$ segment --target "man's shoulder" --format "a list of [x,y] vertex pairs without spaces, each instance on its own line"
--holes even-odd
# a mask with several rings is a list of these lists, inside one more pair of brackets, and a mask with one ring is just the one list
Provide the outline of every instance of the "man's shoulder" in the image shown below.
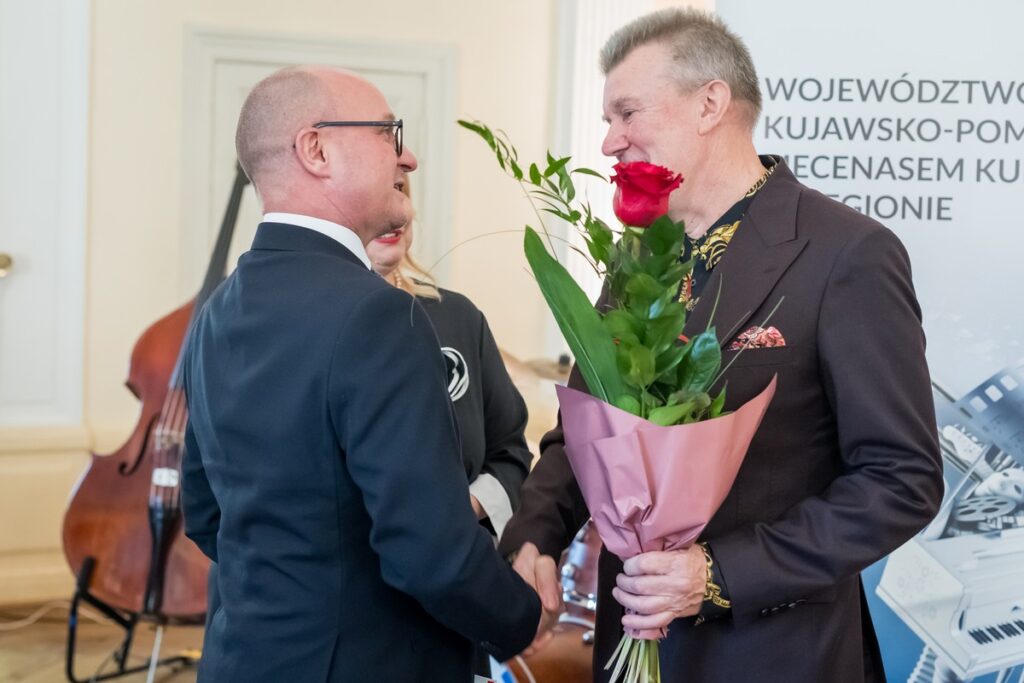
[[263,282],[275,288],[284,298],[291,292],[311,292],[342,299],[351,298],[389,286],[386,282],[356,260],[325,251],[300,251],[250,250],[239,259],[238,267],[233,275],[251,282]]
[[796,236],[807,240],[813,251],[821,255],[830,254],[836,255],[849,251],[850,247],[863,243],[884,244],[903,250],[902,243],[892,230],[880,222],[835,199],[796,181],[800,189],[796,218]]
[[330,336],[345,325],[366,298],[379,291],[395,289],[360,264],[322,253],[291,251],[249,251],[241,258],[235,271],[220,285],[204,308],[206,322],[218,329],[234,329],[238,326],[261,325],[308,335],[313,329]]
[[883,263],[899,263],[909,268],[909,258],[906,247],[892,230],[880,222],[816,190],[802,186],[795,227],[797,236],[807,240],[808,254],[813,255],[814,261],[832,272],[841,264],[858,268],[868,267],[874,268]]

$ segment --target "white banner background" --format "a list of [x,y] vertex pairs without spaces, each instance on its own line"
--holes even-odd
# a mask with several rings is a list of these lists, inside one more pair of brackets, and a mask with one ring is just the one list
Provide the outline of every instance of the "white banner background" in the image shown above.
[[[923,0],[836,2],[805,0],[717,0],[716,10],[749,45],[766,99],[755,137],[760,152],[785,155],[801,181],[876,217],[899,235],[910,252],[928,340],[932,377],[959,396],[1024,354],[1024,318],[1020,298],[1024,237],[1018,207],[1024,186],[1024,49],[1019,34],[1024,6],[1014,0],[997,0],[970,4]],[[873,165],[872,177],[863,177],[862,166]]]
[[[1024,320],[1019,269],[1024,256],[1024,236],[1018,207],[1024,184],[1024,45],[1019,36],[1024,4],[1011,0],[964,3],[917,0],[843,2],[812,0],[717,0],[717,13],[747,42],[759,74],[765,102],[755,139],[760,152],[784,155],[801,181],[878,219],[897,233],[910,253],[928,341],[928,359],[933,379],[957,399],[1024,356]],[[975,683],[1020,680],[1024,659],[1024,624],[1011,621],[1024,613],[1023,507],[1019,491],[990,490],[999,477],[1021,477],[1020,456],[988,445],[984,432],[939,398],[946,461],[947,499],[935,524],[891,556],[864,572],[864,582],[890,681],[957,681],[975,676]],[[1019,405],[1019,383],[1004,375],[983,402]],[[979,502],[1017,509],[1008,516],[973,519],[970,509]],[[982,624],[996,627],[1009,619],[1009,630],[992,637],[968,635]],[[1004,430],[1019,429],[1024,418],[1020,411],[1003,419]],[[878,597],[897,595],[900,615]],[[963,476],[970,454],[975,478]]]

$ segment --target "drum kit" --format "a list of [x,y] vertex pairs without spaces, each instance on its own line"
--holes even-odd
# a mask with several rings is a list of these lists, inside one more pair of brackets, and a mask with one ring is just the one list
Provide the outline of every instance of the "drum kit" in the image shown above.
[[590,683],[593,679],[592,663],[595,613],[597,604],[597,570],[601,541],[592,522],[588,522],[579,531],[563,557],[560,568],[563,597],[566,608],[554,630],[554,639],[538,652],[528,656],[518,656],[504,664],[515,683]]

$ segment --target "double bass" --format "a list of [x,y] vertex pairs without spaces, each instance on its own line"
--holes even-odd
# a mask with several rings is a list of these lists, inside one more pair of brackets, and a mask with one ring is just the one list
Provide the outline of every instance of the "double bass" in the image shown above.
[[84,600],[124,628],[126,636],[115,658],[119,671],[90,679],[101,680],[184,659],[172,658],[127,669],[125,665],[135,625],[141,619],[162,625],[170,623],[202,623],[206,612],[209,562],[194,543],[183,535],[180,501],[181,464],[188,411],[181,377],[182,358],[192,318],[225,277],[227,258],[247,177],[238,166],[232,191],[201,289],[196,298],[152,324],[135,342],[126,386],[142,403],[140,418],[129,439],[116,451],[108,455],[92,455],[91,463],[74,487],[63,521],[63,546],[66,558],[77,582],[69,623],[66,674],[74,682],[74,647],[77,604]]

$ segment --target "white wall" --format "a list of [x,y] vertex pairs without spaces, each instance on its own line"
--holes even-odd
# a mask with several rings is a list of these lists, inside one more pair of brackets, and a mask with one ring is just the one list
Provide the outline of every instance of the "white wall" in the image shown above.
[[[120,446],[134,425],[140,404],[124,387],[132,346],[147,326],[181,305],[182,122],[186,26],[200,26],[229,31],[348,40],[451,45],[458,51],[456,113],[507,130],[525,158],[541,158],[551,142],[554,125],[555,19],[559,0],[522,0],[513,4],[473,0],[394,0],[384,3],[349,0],[91,0],[87,182],[84,260],[84,356],[81,362],[82,423],[48,428],[44,440],[36,433],[8,431],[0,435],[0,603],[70,596],[72,581],[61,554],[60,525],[67,496],[91,449],[105,454]],[[467,293],[487,315],[500,345],[520,358],[534,358],[544,353],[547,312],[521,257],[521,237],[504,234],[468,243],[450,255],[448,287]],[[534,218],[515,184],[503,177],[483,143],[464,133],[455,136],[453,225],[420,225],[419,230],[450,230],[452,245],[493,230],[519,229]],[[655,6],[682,4],[656,0]]]
[[[182,303],[177,294],[180,213],[182,77],[184,30],[190,24],[242,31],[373,41],[453,44],[458,49],[458,115],[478,118],[508,129],[524,154],[539,156],[545,149],[550,125],[551,95],[550,60],[554,13],[552,0],[526,0],[516,3],[482,3],[464,0],[426,2],[411,0],[377,3],[330,0],[297,0],[287,3],[230,0],[165,2],[161,0],[97,0],[94,13],[93,112],[89,239],[87,416],[101,448],[114,448],[132,421],[136,402],[121,386],[132,343],[145,326]],[[485,311],[502,346],[523,358],[539,355],[541,341],[537,332],[544,305],[522,267],[517,236],[498,236],[472,242],[450,255],[448,287],[466,292]],[[451,230],[453,244],[488,231],[519,227],[530,218],[516,187],[503,178],[483,144],[467,135],[456,135],[453,226],[419,226],[420,230]]]

